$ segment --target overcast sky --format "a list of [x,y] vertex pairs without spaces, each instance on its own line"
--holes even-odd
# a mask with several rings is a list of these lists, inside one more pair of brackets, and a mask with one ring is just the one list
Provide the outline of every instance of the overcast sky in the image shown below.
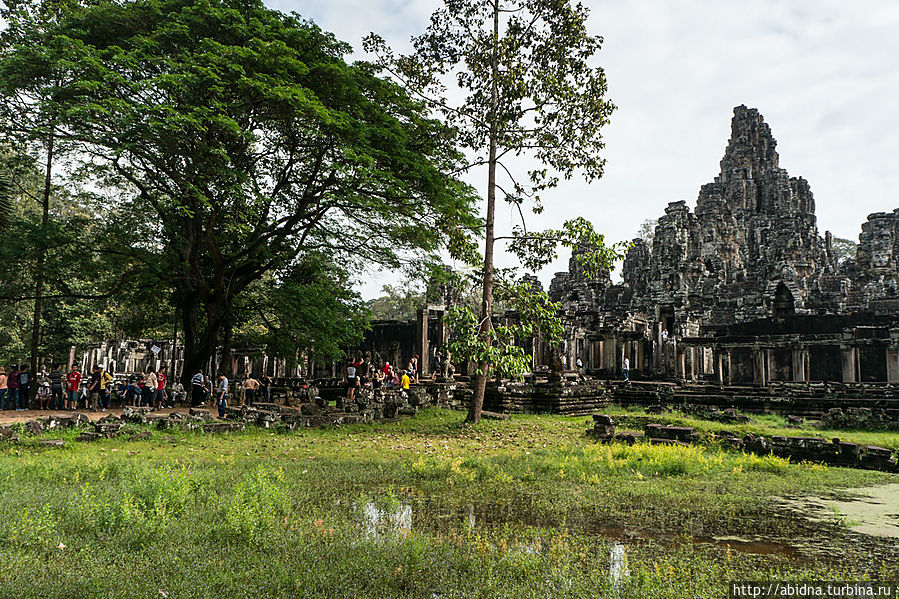
[[[591,10],[589,29],[606,40],[596,62],[606,70],[610,97],[618,108],[605,132],[607,165],[604,177],[591,185],[573,180],[545,196],[546,212],[528,222],[531,227],[554,227],[570,217],[585,216],[611,240],[631,240],[643,220],[660,216],[668,202],[684,199],[693,207],[700,186],[715,177],[728,139],[733,107],[742,104],[759,109],[772,129],[783,169],[808,180],[815,196],[819,230],[857,241],[862,223],[871,212],[890,211],[899,206],[899,1],[887,0],[583,0]],[[370,31],[378,32],[397,50],[408,49],[410,37],[423,31],[437,2],[433,0],[265,0],[273,8],[300,13],[354,46],[361,59],[361,38]],[[360,288],[366,297],[378,295],[381,283],[393,280],[381,274]],[[555,271],[567,269],[567,255],[538,275],[546,286]],[[510,209],[498,209],[498,227],[510,228],[515,216]],[[483,190],[486,173],[477,173],[470,181]]]

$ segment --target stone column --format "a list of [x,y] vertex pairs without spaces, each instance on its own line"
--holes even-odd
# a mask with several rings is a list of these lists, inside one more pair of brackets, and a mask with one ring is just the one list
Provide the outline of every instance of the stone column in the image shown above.
[[856,352],[854,347],[847,348],[843,348],[841,352],[842,380],[844,382],[856,382]]
[[886,348],[887,372],[887,378],[888,382],[893,383],[899,382],[899,350],[896,349]]
[[766,368],[766,364],[767,354],[766,350],[759,349],[754,351],[753,368],[753,377],[754,383],[763,386],[767,385]]
[[428,320],[429,310],[425,309],[419,309],[417,313],[416,328],[416,352],[419,356],[419,362],[418,367],[420,374],[425,375],[430,372],[429,357]]
[[682,379],[686,379],[686,366],[685,353],[683,349],[676,349],[675,364],[675,374],[676,378]]
[[727,351],[727,384],[732,386],[733,382],[732,356],[732,352],[729,348]]
[[715,354],[715,360],[717,379],[719,384],[723,385],[725,380],[724,375],[723,366],[724,364],[723,355],[720,350],[714,350]]
[[792,380],[796,382],[806,382],[806,362],[807,350],[801,349],[794,349],[792,352]]

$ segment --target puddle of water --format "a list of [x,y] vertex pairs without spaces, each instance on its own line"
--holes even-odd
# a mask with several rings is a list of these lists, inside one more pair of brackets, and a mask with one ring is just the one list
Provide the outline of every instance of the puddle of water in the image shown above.
[[616,591],[620,588],[623,579],[627,577],[629,573],[625,548],[621,543],[614,542],[610,550],[610,578]]
[[783,504],[803,514],[811,520],[816,521],[830,520],[836,517],[842,518],[847,526],[852,530],[860,533],[878,537],[899,538],[899,483],[886,485],[851,489],[845,490],[846,499],[831,499],[820,497],[787,498],[782,500]]
[[[367,537],[379,537],[387,535],[406,535],[413,529],[444,532],[457,532],[467,529],[498,527],[507,524],[548,528],[558,526],[558,522],[541,521],[525,511],[514,510],[509,506],[469,503],[458,507],[435,504],[425,499],[404,502],[388,507],[379,506],[372,502],[357,504],[364,533]],[[575,514],[566,524],[569,528],[597,536],[612,542],[610,557],[613,582],[627,575],[625,544],[655,542],[672,549],[685,544],[711,545],[722,549],[744,553],[785,557],[793,561],[803,560],[803,556],[795,547],[782,543],[744,538],[703,536],[699,530],[693,534],[661,532],[625,526],[614,526],[578,519]],[[517,549],[527,553],[540,553],[540,547],[522,545]]]
[[802,559],[802,555],[796,548],[783,543],[731,537],[716,537],[696,535],[668,533],[628,527],[604,525],[595,525],[587,527],[589,532],[617,542],[655,542],[671,548],[688,543],[706,545],[712,545],[737,552],[764,555],[782,556],[794,560]]
[[364,534],[368,537],[373,538],[383,537],[388,535],[405,536],[411,532],[413,511],[412,506],[407,504],[400,504],[391,508],[378,506],[372,502],[367,502],[359,506]]

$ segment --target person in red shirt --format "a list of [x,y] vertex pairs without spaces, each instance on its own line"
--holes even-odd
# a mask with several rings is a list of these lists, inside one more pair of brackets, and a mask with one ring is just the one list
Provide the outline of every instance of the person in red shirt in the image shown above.
[[166,405],[165,390],[167,378],[165,373],[166,369],[163,365],[157,372],[157,392],[154,397],[156,405],[155,404],[154,409],[159,409]]
[[11,410],[17,410],[19,407],[19,373],[18,366],[14,364],[10,369],[7,380],[8,394],[8,402]]
[[67,401],[64,409],[71,410],[77,409],[78,393],[81,381],[81,374],[77,365],[73,365],[71,371],[67,374],[66,379]]

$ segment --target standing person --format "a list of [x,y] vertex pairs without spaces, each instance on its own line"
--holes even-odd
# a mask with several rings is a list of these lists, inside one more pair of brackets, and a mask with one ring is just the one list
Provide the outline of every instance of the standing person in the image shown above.
[[104,413],[110,406],[111,386],[114,378],[106,369],[101,367],[99,396],[101,409]]
[[159,395],[158,386],[158,379],[152,367],[148,367],[144,379],[145,385],[144,398],[148,406],[155,408]]
[[48,376],[50,381],[52,399],[51,400],[51,410],[59,410],[63,409],[64,403],[64,392],[63,388],[64,382],[64,375],[61,364],[57,364],[52,367]]
[[263,397],[266,403],[271,403],[271,387],[272,381],[270,377],[266,373],[265,372],[259,381],[260,385],[259,390],[260,396]]
[[4,368],[0,365],[0,410],[5,410],[7,409],[6,405],[7,401],[8,391],[7,376]]
[[19,410],[19,373],[17,365],[12,364],[7,379],[9,402],[12,410]]
[[216,391],[216,401],[220,418],[224,418],[227,405],[227,400],[229,381],[223,373],[218,376],[218,385]]
[[66,389],[68,393],[66,402],[65,409],[73,410],[77,409],[78,393],[81,381],[81,374],[77,365],[73,364],[71,369],[66,378]]
[[204,377],[201,370],[198,370],[191,378],[191,407],[197,407],[205,404],[205,396]]
[[363,355],[357,367],[357,376],[359,387],[361,388],[365,386],[369,379],[370,368],[370,364],[366,360]]
[[584,367],[582,359],[579,356],[576,361],[576,366],[578,374],[578,380],[585,381]]
[[259,388],[259,384],[251,373],[247,375],[243,382],[244,401],[243,405],[252,406],[255,400],[256,392]]
[[347,363],[345,370],[346,398],[349,403],[353,403],[356,389],[358,383],[357,376],[358,359],[354,359],[353,361]]
[[630,362],[628,357],[624,358],[622,373],[625,381],[629,382],[629,366]]
[[439,376],[441,373],[441,356],[438,350],[435,354],[433,360],[433,376]]
[[93,367],[91,376],[89,380],[87,389],[88,393],[88,404],[91,410],[95,412],[98,410],[97,407],[100,399],[101,383],[101,370],[98,364]]
[[158,394],[154,398],[154,403],[159,403],[158,407],[160,408],[164,407],[166,400],[166,382],[167,384],[166,370],[165,366],[161,366],[156,373],[157,381],[156,389]]
[[19,384],[19,393],[20,403],[26,411],[30,406],[30,390],[32,375],[27,369],[27,365],[20,365],[20,370],[18,374]]

